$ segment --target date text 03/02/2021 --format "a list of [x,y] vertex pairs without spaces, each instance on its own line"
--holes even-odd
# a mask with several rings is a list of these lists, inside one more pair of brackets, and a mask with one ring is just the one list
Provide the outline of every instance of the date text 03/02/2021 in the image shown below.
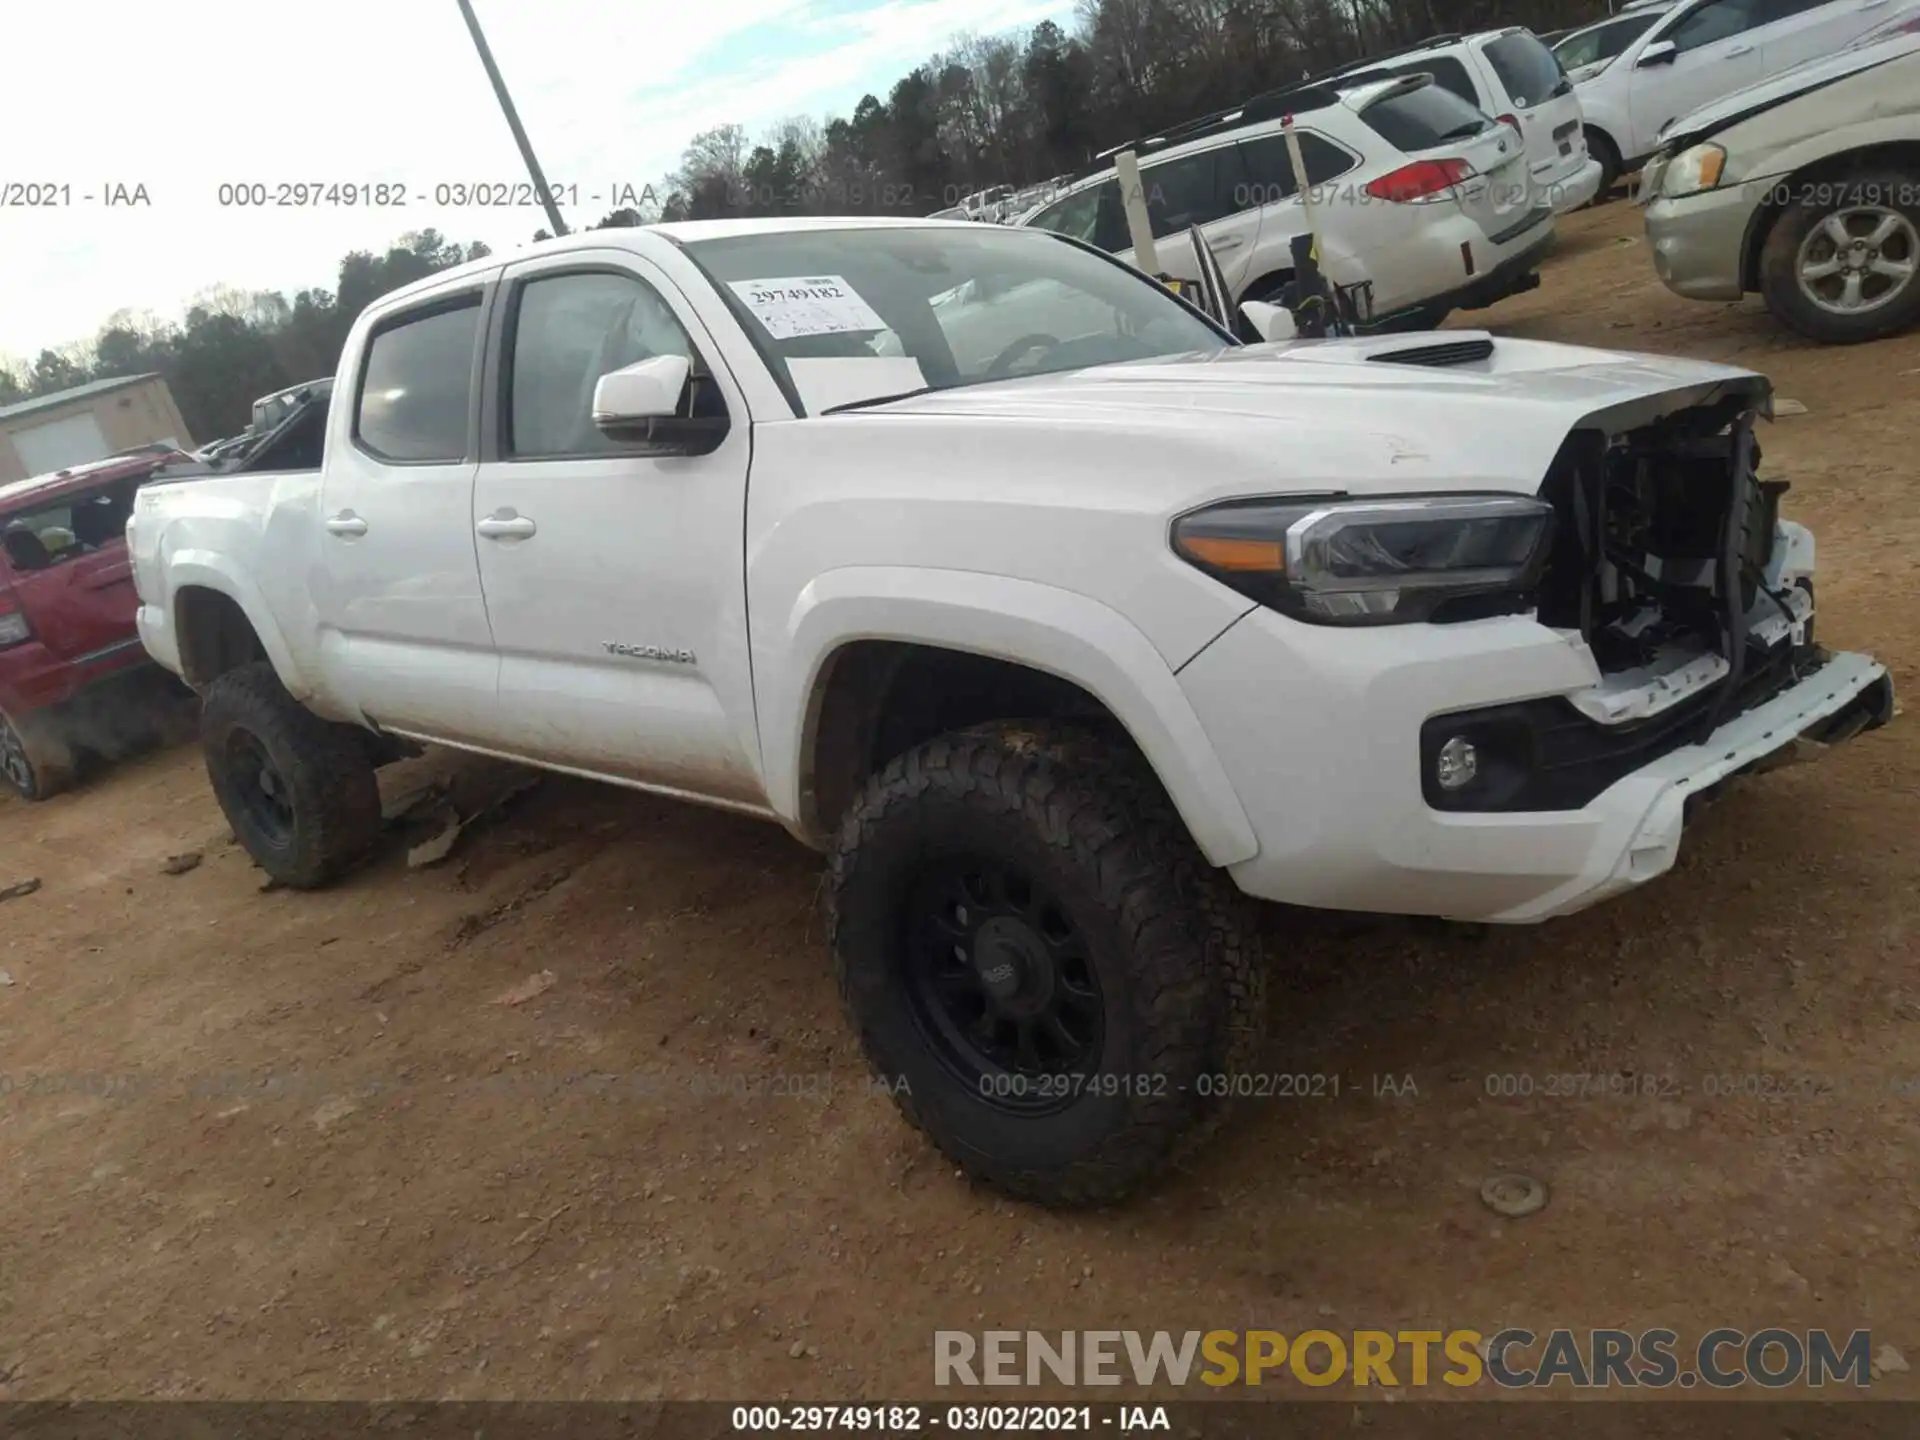
[[1095,1405],[987,1404],[989,1405],[853,1404],[790,1404],[733,1406],[729,1422],[734,1432],[826,1432],[892,1434],[926,1431],[958,1433],[1088,1433],[1096,1431],[1169,1431],[1173,1428],[1166,1406],[1149,1404]]
[[412,206],[447,209],[492,208],[542,209],[549,200],[558,207],[592,206],[637,212],[659,206],[661,197],[650,184],[616,181],[598,184],[570,182],[548,184],[544,189],[528,181],[459,180],[415,183],[394,179],[313,179],[224,181],[214,188],[214,202],[223,209],[404,208]]

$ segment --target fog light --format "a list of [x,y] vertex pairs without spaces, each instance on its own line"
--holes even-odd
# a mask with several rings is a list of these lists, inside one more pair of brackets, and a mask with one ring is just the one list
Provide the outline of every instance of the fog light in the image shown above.
[[1443,790],[1456,791],[1471,783],[1478,774],[1478,758],[1475,746],[1463,736],[1453,736],[1439,748],[1436,760],[1436,780]]

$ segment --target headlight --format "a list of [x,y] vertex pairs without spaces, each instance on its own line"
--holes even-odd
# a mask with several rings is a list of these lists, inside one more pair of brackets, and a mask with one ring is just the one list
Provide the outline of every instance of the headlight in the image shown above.
[[1728,154],[1722,146],[1710,142],[1693,146],[1677,155],[1665,168],[1661,177],[1661,193],[1672,199],[1715,188],[1719,184]]
[[1552,506],[1535,498],[1510,495],[1453,495],[1377,500],[1276,498],[1229,502],[1193,512],[1174,521],[1171,543],[1181,556],[1253,600],[1313,623],[1350,626],[1429,620],[1444,603],[1470,596],[1506,596],[1516,610],[1537,581],[1548,551]]

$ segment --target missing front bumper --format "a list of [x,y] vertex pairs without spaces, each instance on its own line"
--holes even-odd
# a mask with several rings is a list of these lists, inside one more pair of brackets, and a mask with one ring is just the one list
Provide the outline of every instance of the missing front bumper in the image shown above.
[[[1437,715],[1424,722],[1419,737],[1423,798],[1431,809],[1460,815],[1581,810],[1614,785],[1673,753],[1700,746],[1711,752],[1728,721],[1703,734],[1724,704],[1736,719],[1819,680],[1833,659],[1809,644],[1794,650],[1781,646],[1770,659],[1749,669],[1735,684],[1736,694],[1727,697],[1725,679],[1645,719],[1607,724],[1584,712],[1566,696],[1555,696]],[[1448,744],[1470,744],[1480,763],[1474,783],[1453,791],[1439,781],[1439,757]]]
[[1892,681],[1884,666],[1861,654],[1836,654],[1820,672],[1769,701],[1725,723],[1702,744],[1677,750],[1630,776],[1604,798],[1617,806],[1634,793],[1651,798],[1607,872],[1581,876],[1539,900],[1498,918],[1529,922],[1578,910],[1661,875],[1674,866],[1686,820],[1736,776],[1768,769],[1786,752],[1785,763],[1819,757],[1835,744],[1888,723],[1895,711]]

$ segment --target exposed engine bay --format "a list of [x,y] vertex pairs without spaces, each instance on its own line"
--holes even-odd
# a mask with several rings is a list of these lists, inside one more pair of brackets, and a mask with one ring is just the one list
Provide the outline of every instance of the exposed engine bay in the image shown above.
[[1779,520],[1779,501],[1788,483],[1758,479],[1760,454],[1749,397],[1727,397],[1718,403],[1686,409],[1621,434],[1581,429],[1568,438],[1541,494],[1553,504],[1559,521],[1540,595],[1541,621],[1579,634],[1591,650],[1603,681],[1571,701],[1590,720],[1610,726],[1648,719],[1695,700],[1703,721],[1700,735],[1819,667],[1823,657],[1812,644],[1812,541],[1805,529]]

